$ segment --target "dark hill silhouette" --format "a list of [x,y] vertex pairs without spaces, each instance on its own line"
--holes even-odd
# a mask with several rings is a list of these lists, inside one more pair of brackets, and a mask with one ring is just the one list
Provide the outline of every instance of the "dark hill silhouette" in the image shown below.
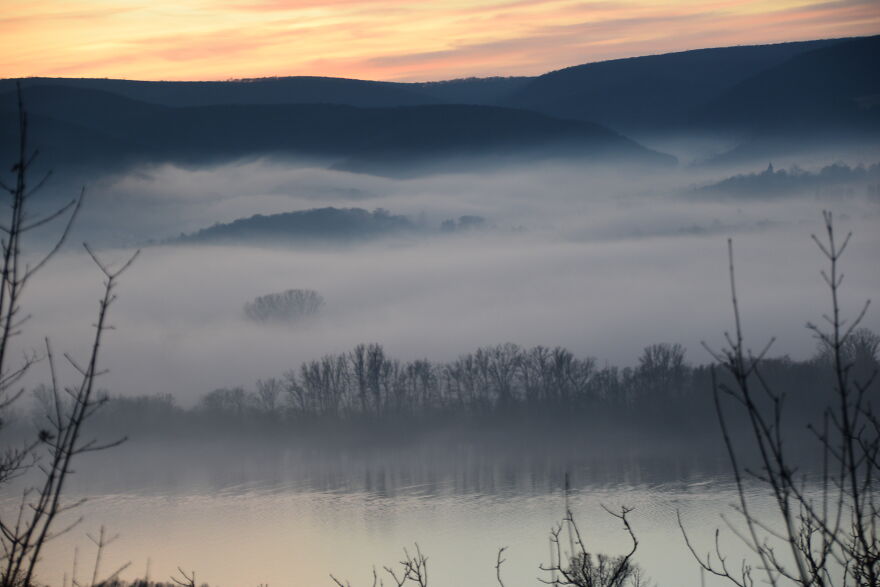
[[[782,153],[845,141],[851,143],[875,143],[880,129],[879,36],[700,50],[616,60],[575,66],[532,78],[488,78],[419,83],[394,83],[318,77],[298,77],[220,82],[142,82],[122,80],[33,78],[24,81],[29,109],[34,113],[34,144],[55,153],[54,160],[74,164],[101,159],[106,170],[138,160],[200,163],[262,154],[282,154],[314,158],[338,168],[386,174],[422,173],[431,167],[431,158],[443,158],[442,170],[475,164],[478,155],[504,162],[559,155],[590,159],[613,157],[643,162],[663,159],[609,129],[650,140],[662,134],[738,137],[742,144],[711,162],[776,159]],[[0,80],[0,118],[14,114],[14,80]],[[13,145],[3,142],[0,153],[8,161]]]
[[328,207],[271,215],[256,215],[224,224],[219,223],[189,235],[182,235],[172,243],[208,244],[250,242],[255,243],[302,244],[347,243],[412,232],[417,228],[407,217],[393,214],[381,209],[371,212],[358,208],[342,209]]
[[544,74],[531,81],[505,101],[506,105],[530,109],[559,117],[593,121],[627,133],[661,130],[682,129],[692,112],[728,89],[760,72],[807,51],[836,44],[838,39],[769,45],[716,48],[614,60],[580,65]]
[[557,158],[577,159],[585,163],[609,161],[636,163],[642,165],[670,165],[676,163],[673,157],[646,149],[637,143],[604,127],[589,122],[558,119],[523,110],[482,106],[458,106],[444,105],[390,109],[376,114],[383,119],[377,126],[384,129],[374,135],[367,148],[362,149],[334,166],[339,169],[388,175],[411,175],[434,170],[439,159],[443,162],[442,169],[466,170],[492,163],[504,164],[536,159]]
[[[23,94],[27,111],[31,114],[66,122],[128,140],[137,139],[127,135],[127,128],[138,119],[154,117],[168,110],[164,107],[131,99],[109,92],[60,86],[48,86],[24,87]],[[0,95],[0,111],[15,113],[17,108],[17,97],[14,91]]]
[[0,79],[0,93],[14,91],[16,80],[31,88],[46,86],[66,86],[79,89],[109,92],[126,98],[163,106],[184,107],[231,104],[279,104],[312,103],[342,104],[363,107],[384,107],[438,104],[466,104],[499,105],[511,94],[533,78],[519,77],[466,78],[434,82],[406,83],[384,82],[339,78],[301,76],[215,82],[159,81],[89,78],[46,78]]
[[746,79],[709,102],[699,113],[698,122],[702,125],[765,133],[773,131],[811,130],[841,128],[851,131],[869,124],[877,130],[880,120],[880,35],[842,42],[803,53]]
[[859,191],[871,193],[871,189],[880,184],[880,162],[866,167],[861,165],[853,167],[844,164],[836,163],[824,167],[814,172],[806,171],[797,167],[789,169],[774,169],[771,163],[763,172],[736,175],[696,189],[698,193],[709,194],[758,197],[763,198],[776,195],[824,193],[855,193]]
[[418,87],[419,91],[434,98],[437,102],[456,104],[501,105],[505,103],[509,97],[529,83],[534,77],[491,77],[489,78],[466,78],[442,81],[417,83],[406,85]]
[[[58,86],[23,87],[29,123],[29,143],[40,150],[37,172],[47,170],[47,166],[63,173],[82,166],[100,166],[102,170],[110,171],[136,161],[150,151],[144,137],[132,133],[131,128],[142,125],[137,120],[152,118],[164,112],[166,108],[129,99],[112,93]],[[0,124],[7,129],[17,128],[17,97],[15,92],[0,93]],[[0,141],[0,161],[12,161],[16,156],[17,144],[12,141]]]
[[404,83],[310,76],[294,76],[289,77],[207,82],[171,81],[146,81],[94,78],[46,78],[0,79],[0,92],[13,92],[16,81],[21,81],[26,87],[55,86],[66,86],[79,89],[109,92],[126,98],[163,106],[182,107],[233,104],[291,104],[316,103],[339,104],[363,107],[384,107],[438,104],[468,104],[497,105],[533,78],[524,77],[466,78],[434,82]]
[[[87,168],[99,168],[107,172],[135,162],[146,149],[130,138],[122,138],[102,131],[97,128],[84,126],[31,112],[29,116],[29,144],[39,150],[39,157],[35,160],[33,170],[36,176],[51,170],[63,175]],[[18,160],[17,144],[10,140],[2,140],[0,144],[0,161],[7,163]],[[18,119],[16,114],[0,110],[0,127],[7,129],[17,129]],[[11,133],[3,138],[15,136]]]
[[[98,90],[112,93],[135,100],[172,107],[188,107],[229,104],[280,104],[303,103],[332,103],[366,107],[383,107],[434,103],[439,101],[413,85],[339,78],[302,76],[248,80],[197,82],[138,81],[114,79],[26,78],[21,82],[27,87],[46,86],[66,86],[86,90]],[[14,91],[14,80],[0,80],[0,91]]]
[[[199,163],[270,154],[320,158],[329,163],[356,162],[360,170],[369,172],[373,166],[383,173],[425,158],[476,157],[486,154],[535,153],[541,149],[571,151],[582,157],[618,157],[641,162],[668,163],[671,158],[650,151],[612,131],[590,123],[560,120],[528,111],[486,106],[445,105],[386,108],[362,108],[330,104],[221,105],[177,108],[152,105],[100,91],[60,86],[40,86],[25,90],[29,111],[44,121],[33,131],[32,142],[55,151],[54,161],[93,160],[89,149],[102,153],[105,167],[134,161]],[[67,139],[76,124],[94,138],[81,146]],[[15,94],[0,95],[0,112],[12,117],[15,110]],[[101,146],[100,137],[109,137],[113,148]]]
[[[677,125],[691,112],[747,78],[804,52],[834,44],[838,39],[772,45],[717,48],[615,60],[578,65],[534,77],[467,78],[434,82],[402,83],[305,76],[207,82],[136,81],[115,79],[29,78],[22,80],[27,87],[63,85],[81,89],[106,91],[132,99],[165,106],[182,107],[233,104],[341,104],[364,107],[383,107],[437,104],[472,104],[507,106],[535,110],[551,116],[593,121],[623,131],[634,128]],[[0,80],[0,93],[14,90],[15,79]]]
[[704,106],[695,116],[693,126],[712,132],[736,133],[745,139],[737,147],[706,162],[718,165],[733,163],[766,161],[782,155],[806,154],[831,145],[846,144],[857,148],[875,146],[880,138],[880,72],[880,36],[851,40],[805,53],[742,82]]

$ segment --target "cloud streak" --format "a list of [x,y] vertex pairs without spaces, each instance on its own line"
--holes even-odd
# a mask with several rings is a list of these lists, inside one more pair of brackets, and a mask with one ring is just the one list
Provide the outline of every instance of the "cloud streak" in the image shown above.
[[486,0],[479,2],[410,3],[399,0],[254,0],[207,0],[184,4],[161,0],[110,10],[99,0],[82,0],[74,5],[60,0],[46,0],[8,6],[0,23],[0,76],[70,76],[142,79],[220,79],[282,75],[326,75],[370,79],[419,81],[476,75],[532,75],[583,62],[704,47],[880,33],[880,15],[874,3],[862,0],[816,1],[727,0],[698,4],[681,1],[579,2],[568,0]]

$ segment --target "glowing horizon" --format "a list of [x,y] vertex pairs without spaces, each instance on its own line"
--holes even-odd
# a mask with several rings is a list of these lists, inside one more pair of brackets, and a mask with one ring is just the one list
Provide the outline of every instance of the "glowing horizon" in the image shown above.
[[155,0],[149,4],[132,0],[34,0],[24,3],[4,2],[0,25],[0,77],[102,77],[147,80],[213,80],[310,75],[394,81],[424,81],[468,77],[535,75],[580,63],[701,48],[868,35],[880,33],[880,9],[874,0],[714,0],[709,2],[645,0],[580,2],[571,0],[454,0],[414,3],[401,0]]

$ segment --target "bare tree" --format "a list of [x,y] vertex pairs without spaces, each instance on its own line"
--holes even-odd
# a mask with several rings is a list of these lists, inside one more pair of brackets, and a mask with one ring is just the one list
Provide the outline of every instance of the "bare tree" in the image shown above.
[[291,289],[283,292],[264,295],[258,297],[244,305],[244,313],[248,319],[259,322],[296,322],[317,314],[324,305],[324,298],[314,290],[306,289]]
[[650,345],[644,349],[634,373],[636,380],[636,392],[641,396],[633,399],[637,401],[662,402],[677,394],[681,394],[687,370],[684,347],[680,344],[661,343]]
[[[416,542],[415,551],[411,554],[408,549],[404,549],[404,559],[399,562],[399,568],[393,568],[385,565],[383,569],[394,587],[402,587],[408,584],[413,584],[419,587],[428,587],[427,557],[422,553],[418,544]],[[374,567],[372,573],[372,587],[384,587],[384,582]],[[339,587],[351,587],[350,582],[343,582],[331,574],[329,578]]]
[[[7,408],[24,393],[24,388],[18,387],[20,382],[40,356],[36,352],[27,354],[22,363],[10,365],[11,341],[20,331],[28,316],[20,316],[21,296],[28,282],[58,251],[65,242],[83,200],[84,192],[52,213],[40,218],[30,218],[29,201],[45,184],[49,177],[48,173],[34,185],[30,186],[28,172],[38,156],[38,151],[31,151],[28,145],[28,117],[23,102],[21,88],[17,85],[19,138],[18,159],[10,168],[15,177],[11,185],[0,180],[0,188],[9,195],[9,212],[0,225],[2,236],[2,267],[0,277],[0,413]],[[66,215],[65,223],[53,245],[44,256],[31,265],[27,264],[23,258],[23,238],[31,231]],[[0,484],[21,471],[30,459],[35,443],[16,449],[7,449],[0,459]]]
[[284,389],[282,382],[275,378],[270,378],[266,380],[261,379],[257,381],[256,390],[256,397],[259,410],[265,414],[275,414],[279,401]]
[[[638,540],[627,518],[632,509],[625,507],[621,508],[620,514],[603,507],[608,513],[621,521],[631,540],[632,545],[629,552],[623,555],[613,556],[589,552],[571,511],[567,510],[563,521],[552,530],[550,538],[551,552],[551,562],[547,565],[541,565],[540,570],[551,573],[551,579],[538,579],[543,583],[554,586],[595,587],[639,587],[644,584],[640,567],[632,560],[638,546]],[[568,534],[569,549],[564,548],[562,535],[565,530]]]
[[[111,584],[116,581],[119,575],[131,565],[130,561],[119,567],[103,580],[98,580],[101,563],[105,548],[114,542],[119,538],[118,534],[111,537],[107,536],[105,527],[102,524],[97,538],[88,533],[87,537],[97,547],[91,580],[88,584],[89,587],[94,587]],[[84,587],[73,577],[72,584],[75,587]]]
[[[719,382],[713,371],[713,386],[716,410],[738,493],[737,511],[745,528],[742,532],[729,525],[754,556],[733,567],[719,545],[718,531],[713,551],[703,555],[697,552],[679,520],[687,545],[703,570],[726,579],[741,587],[750,587],[755,584],[816,586],[853,585],[875,587],[880,584],[880,545],[878,539],[877,477],[880,472],[880,421],[874,409],[876,370],[861,381],[853,376],[855,358],[850,349],[865,336],[858,328],[870,304],[866,302],[852,320],[842,318],[839,296],[841,282],[840,259],[850,240],[849,234],[839,243],[830,212],[824,212],[825,238],[812,237],[829,264],[822,276],[830,292],[831,313],[824,316],[826,327],[807,324],[828,354],[833,380],[821,424],[810,424],[821,460],[818,473],[811,475],[799,471],[782,426],[786,395],[769,386],[762,373],[762,362],[773,340],[757,355],[746,350],[735,284],[732,242],[728,242],[730,280],[735,329],[723,351],[710,351],[731,378],[733,383]],[[747,418],[747,437],[757,450],[758,468],[744,465],[743,444],[733,437],[727,399]],[[777,519],[771,520],[756,515],[748,484],[765,487],[773,497]]]
[[[104,276],[104,291],[100,300],[95,330],[86,359],[81,363],[68,354],[63,355],[79,375],[72,385],[63,385],[59,379],[51,346],[46,338],[44,354],[30,353],[22,364],[12,367],[8,366],[12,340],[27,318],[19,316],[22,293],[30,279],[59,251],[67,236],[83,200],[83,192],[68,204],[43,218],[30,218],[28,204],[31,197],[45,182],[49,175],[32,187],[28,183],[28,172],[38,153],[30,152],[27,143],[28,120],[19,88],[19,159],[12,169],[15,174],[15,186],[1,185],[11,196],[11,212],[7,223],[0,228],[3,233],[2,283],[0,287],[0,393],[4,407],[22,395],[24,388],[16,389],[27,371],[42,357],[47,361],[51,378],[46,425],[40,430],[35,441],[17,450],[8,451],[0,467],[0,483],[7,482],[27,464],[38,463],[42,481],[24,491],[16,516],[0,519],[0,587],[31,586],[42,549],[47,541],[73,526],[57,531],[54,526],[57,515],[77,505],[62,503],[64,486],[74,458],[84,453],[101,450],[119,444],[122,440],[105,444],[83,439],[84,424],[107,400],[95,390],[96,378],[101,375],[98,360],[104,334],[111,328],[107,321],[109,308],[116,298],[114,291],[119,277],[137,257],[137,252],[117,269],[111,269],[85,244],[85,249]],[[26,233],[66,214],[68,215],[60,234],[46,253],[32,264],[25,262],[22,239]]]
[[507,547],[500,547],[497,553],[496,563],[495,567],[496,571],[496,579],[500,587],[505,587],[501,575],[501,568],[506,559],[503,559],[502,556]]
[[178,571],[182,577],[179,578],[175,577],[171,577],[172,581],[177,585],[181,587],[196,587],[196,575],[195,571],[191,571],[189,575],[180,567],[178,567]]

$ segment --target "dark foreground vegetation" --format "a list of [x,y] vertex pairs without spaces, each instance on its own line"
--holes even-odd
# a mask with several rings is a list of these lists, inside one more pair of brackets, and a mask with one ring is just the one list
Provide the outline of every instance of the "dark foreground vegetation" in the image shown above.
[[[10,169],[12,178],[0,183],[9,208],[0,225],[0,242],[0,411],[1,415],[25,393],[23,378],[39,363],[43,363],[51,375],[51,384],[43,389],[44,420],[20,442],[5,444],[0,452],[0,489],[8,490],[15,480],[29,472],[40,473],[33,485],[21,491],[15,514],[0,517],[0,587],[28,587],[37,583],[36,572],[46,543],[64,530],[57,522],[58,516],[75,506],[64,501],[65,486],[74,462],[87,453],[114,447],[121,442],[100,443],[88,438],[85,425],[108,399],[97,390],[96,379],[101,373],[98,363],[106,331],[112,328],[108,323],[108,312],[115,299],[118,279],[138,256],[137,252],[120,266],[110,267],[84,243],[85,250],[94,262],[97,275],[103,275],[103,291],[99,299],[93,334],[84,344],[85,352],[77,358],[65,352],[63,356],[75,371],[73,378],[60,378],[51,344],[47,337],[43,351],[27,351],[21,359],[13,350],[13,342],[29,318],[21,312],[24,292],[35,274],[46,265],[64,244],[83,201],[84,189],[67,204],[45,216],[34,216],[30,201],[48,179],[48,174],[35,183],[28,174],[38,154],[28,146],[28,119],[19,89],[17,93],[18,119],[18,156]],[[29,262],[24,255],[25,243],[32,230],[58,220],[60,225],[48,250]],[[0,417],[0,428],[6,428],[6,420]]]

